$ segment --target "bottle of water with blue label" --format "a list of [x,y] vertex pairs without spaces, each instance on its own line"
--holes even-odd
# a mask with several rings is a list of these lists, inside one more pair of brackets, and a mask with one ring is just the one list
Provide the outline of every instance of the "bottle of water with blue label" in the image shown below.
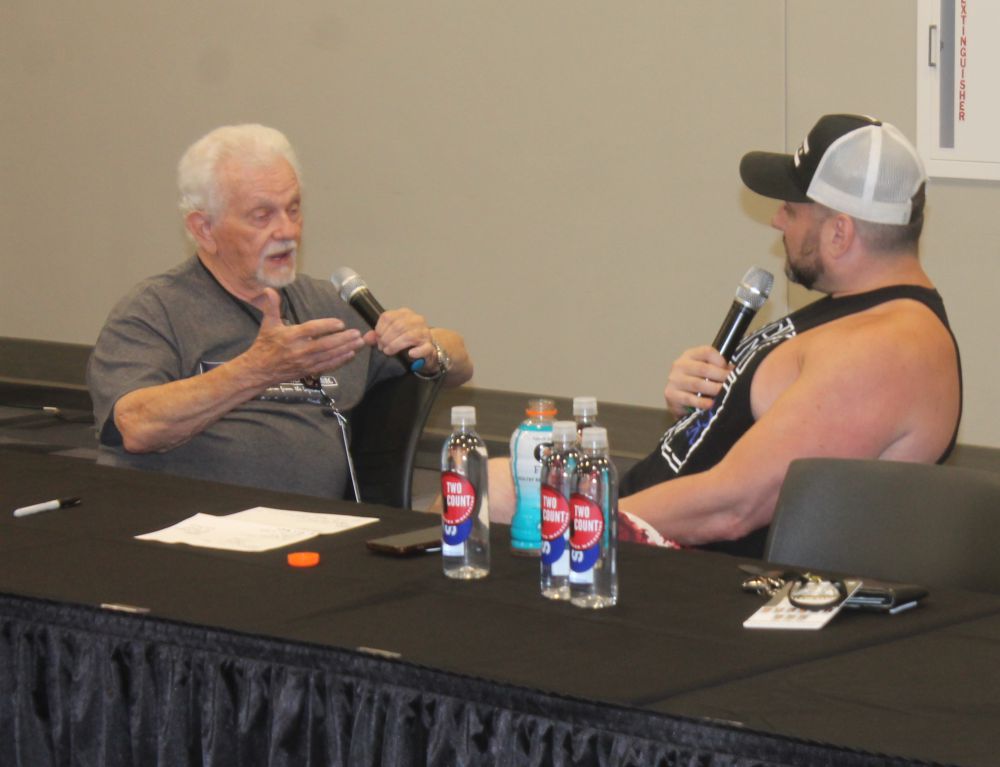
[[513,433],[510,445],[511,469],[515,487],[516,501],[515,513],[511,523],[511,547],[514,554],[537,556],[541,548],[540,478],[542,453],[551,439],[553,419],[557,412],[553,401],[548,399],[530,399],[525,412],[526,418]]
[[578,396],[573,398],[573,414],[577,428],[578,440],[582,435],[583,429],[589,427],[598,425],[597,418],[598,410],[596,397],[591,396]]
[[617,601],[617,472],[609,456],[606,428],[588,427],[582,432],[579,462],[577,466],[574,491],[570,500],[571,522],[570,553],[570,602],[578,607],[601,608],[615,605]]
[[451,420],[454,431],[443,445],[441,463],[441,479],[443,510],[442,519],[442,553],[444,574],[448,577],[467,580],[485,577],[489,573],[490,565],[487,452],[483,441],[475,430],[476,418],[475,408],[470,406],[454,406],[451,412]]
[[569,576],[570,566],[569,540],[570,536],[570,502],[578,459],[576,423],[572,421],[554,421],[551,447],[543,454],[541,474],[541,546],[540,585],[541,595],[551,599],[566,600],[570,598]]

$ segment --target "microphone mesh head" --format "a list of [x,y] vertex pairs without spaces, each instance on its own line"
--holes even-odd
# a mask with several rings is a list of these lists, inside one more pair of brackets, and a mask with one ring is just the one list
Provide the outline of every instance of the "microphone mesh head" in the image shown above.
[[751,267],[746,273],[736,292],[736,300],[745,306],[755,311],[759,310],[768,298],[775,279],[771,273],[758,267]]
[[349,302],[351,296],[358,290],[367,287],[366,284],[355,271],[347,267],[340,267],[335,269],[330,279],[332,283],[339,292],[342,299]]

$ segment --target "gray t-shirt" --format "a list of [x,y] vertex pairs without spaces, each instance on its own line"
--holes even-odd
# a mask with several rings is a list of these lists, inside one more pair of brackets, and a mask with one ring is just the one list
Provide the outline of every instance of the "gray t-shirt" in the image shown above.
[[[100,444],[98,463],[167,472],[194,477],[333,498],[343,497],[347,475],[345,451],[337,421],[316,395],[295,382],[272,388],[259,397],[237,407],[185,443],[164,453],[126,453],[112,416],[116,400],[134,390],[191,377],[238,356],[251,346],[259,331],[260,311],[226,292],[195,256],[169,271],[141,282],[112,309],[88,364],[87,379],[93,401]],[[363,332],[369,329],[357,313],[340,298],[331,283],[300,275],[293,284],[282,290],[285,321],[298,322],[334,316]],[[366,390],[379,381],[404,373],[401,363],[365,346],[350,363],[324,377],[325,388],[332,396],[344,414],[360,402]]]

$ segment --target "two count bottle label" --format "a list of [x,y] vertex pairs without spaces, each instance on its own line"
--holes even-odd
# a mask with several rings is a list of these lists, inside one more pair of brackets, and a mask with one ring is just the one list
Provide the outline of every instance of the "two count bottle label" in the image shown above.
[[473,524],[472,514],[476,507],[476,490],[466,477],[452,471],[444,471],[441,476],[444,508],[442,529],[443,543],[447,546],[456,546],[464,543],[470,535]]
[[600,506],[585,495],[574,493],[569,500],[572,519],[572,530],[570,538],[571,581],[586,582],[592,578],[594,566],[601,558],[601,545],[605,528],[604,515]]
[[601,557],[601,546],[605,525],[604,516],[599,505],[584,495],[573,493],[569,501],[550,485],[543,484],[541,489],[542,535],[542,562],[551,567],[553,575],[567,575],[570,570],[585,580]]

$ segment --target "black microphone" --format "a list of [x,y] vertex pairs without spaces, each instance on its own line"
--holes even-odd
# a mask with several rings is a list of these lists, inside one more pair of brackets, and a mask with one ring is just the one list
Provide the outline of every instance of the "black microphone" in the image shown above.
[[715,339],[712,343],[712,347],[719,351],[728,363],[732,356],[753,318],[766,301],[773,286],[774,278],[771,273],[758,267],[750,267],[736,291],[735,299]]
[[[359,275],[348,267],[340,267],[335,270],[330,279],[344,301],[348,302],[361,316],[370,327],[374,328],[385,309],[375,298]],[[424,366],[425,362],[423,358],[412,359],[407,353],[406,349],[395,354],[397,359],[401,361],[406,369],[416,372]]]

